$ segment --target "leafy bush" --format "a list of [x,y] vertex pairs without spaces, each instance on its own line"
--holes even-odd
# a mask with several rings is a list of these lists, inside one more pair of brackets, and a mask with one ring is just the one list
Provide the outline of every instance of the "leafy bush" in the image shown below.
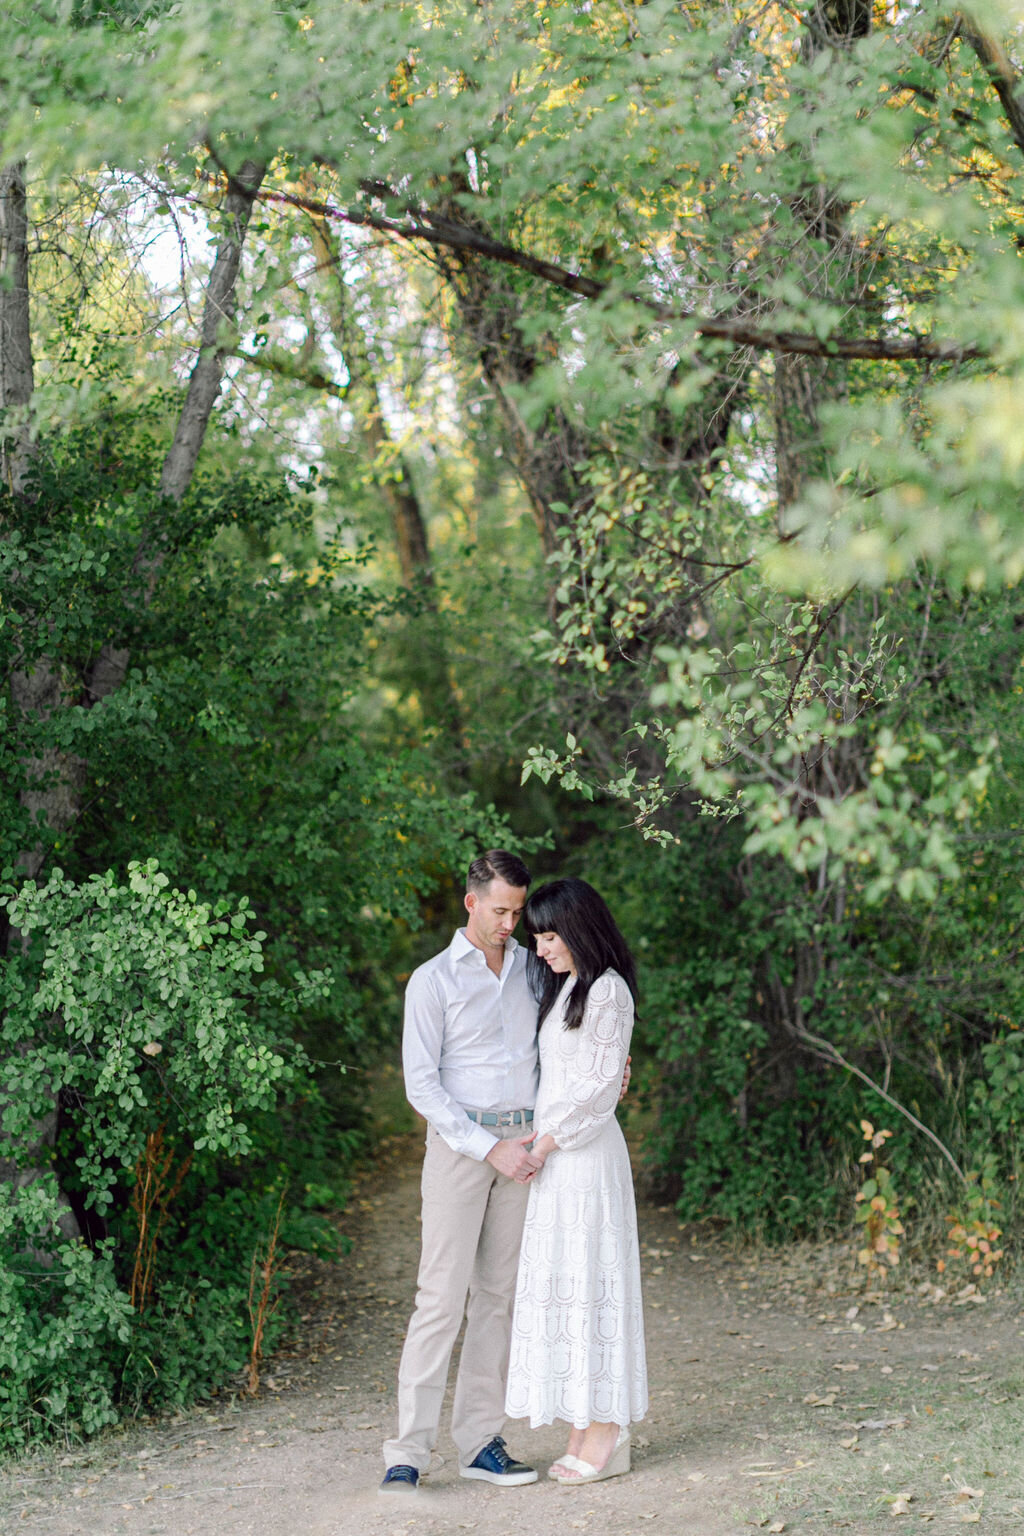
[[[17,1444],[58,1424],[67,1431],[90,1433],[130,1408],[182,1402],[243,1366],[249,1346],[246,1308],[249,1256],[280,1190],[280,1177],[266,1175],[262,1194],[242,1185],[239,1168],[256,1150],[252,1118],[270,1120],[301,1087],[310,1095],[304,1056],[280,1038],[288,1019],[326,984],[323,976],[298,976],[290,989],[262,975],[262,932],[250,932],[246,902],[209,904],[174,889],[152,860],[130,865],[127,885],[110,873],[76,884],[57,870],[42,888],[31,883],[4,898],[10,918],[27,942],[5,965],[7,1003],[0,1030],[5,1055],[0,1071],[0,1153],[22,1172],[2,1191],[0,1269],[4,1373],[0,1444]],[[92,1245],[65,1236],[67,1208],[52,1172],[40,1174],[39,1128],[58,1101],[61,1108],[56,1157]],[[310,1245],[325,1226],[299,1200],[293,1237]],[[265,1141],[254,1162],[265,1167],[274,1145]]]
[[974,832],[966,877],[940,886],[934,903],[907,903],[895,897],[869,907],[856,880],[847,886],[844,902],[823,901],[811,881],[769,859],[743,859],[739,825],[697,820],[671,848],[622,850],[612,839],[589,845],[575,866],[607,893],[640,960],[641,999],[634,1048],[634,1109],[648,1174],[688,1220],[715,1219],[770,1239],[847,1228],[860,1182],[861,1120],[884,1122],[900,1131],[889,1159],[904,1213],[912,1212],[908,1242],[923,1240],[932,1257],[946,1248],[946,1215],[964,1194],[940,1148],[890,1103],[893,1098],[937,1137],[963,1170],[985,1166],[1004,1196],[998,1223],[1007,1247],[1017,1222],[1024,1059],[1019,1027],[1024,1001],[1018,972],[1002,958],[1014,952],[1022,908],[1017,870],[1001,853],[998,830]]
[[80,1240],[68,1241],[60,1231],[64,1208],[52,1174],[21,1188],[0,1184],[0,1447],[18,1446],[56,1430],[89,1434],[119,1419],[117,1360],[125,1358],[133,1334],[134,1320],[129,1298],[117,1282],[110,1242],[100,1244],[95,1252]]

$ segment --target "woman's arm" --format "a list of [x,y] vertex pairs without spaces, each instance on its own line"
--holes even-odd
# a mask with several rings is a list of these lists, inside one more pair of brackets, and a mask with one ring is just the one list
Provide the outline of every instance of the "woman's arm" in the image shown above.
[[571,1150],[582,1146],[598,1134],[614,1113],[618,1103],[633,1024],[633,1001],[626,983],[616,973],[607,972],[592,985],[585,1010],[575,1062],[576,1074],[557,1101],[550,1105],[531,1155],[541,1159],[557,1148]]

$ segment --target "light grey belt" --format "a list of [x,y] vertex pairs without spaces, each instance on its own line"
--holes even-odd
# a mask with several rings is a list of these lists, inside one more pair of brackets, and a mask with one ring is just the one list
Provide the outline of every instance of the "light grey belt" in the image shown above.
[[466,1113],[469,1118],[481,1126],[505,1128],[522,1124],[528,1125],[532,1123],[534,1116],[533,1109],[519,1110],[510,1110],[498,1112],[485,1112],[477,1110],[467,1109]]

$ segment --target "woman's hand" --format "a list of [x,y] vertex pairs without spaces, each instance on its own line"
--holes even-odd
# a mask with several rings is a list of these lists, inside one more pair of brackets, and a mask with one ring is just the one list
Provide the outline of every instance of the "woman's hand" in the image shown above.
[[529,1182],[543,1167],[547,1157],[556,1147],[556,1143],[553,1137],[545,1133],[535,1141],[529,1152],[521,1174],[516,1176],[518,1182]]

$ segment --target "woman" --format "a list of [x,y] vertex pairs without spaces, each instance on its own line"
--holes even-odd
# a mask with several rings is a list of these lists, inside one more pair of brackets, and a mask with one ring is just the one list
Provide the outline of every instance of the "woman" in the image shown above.
[[541,1164],[532,1180],[518,1272],[506,1406],[510,1417],[529,1417],[532,1428],[559,1419],[571,1425],[567,1451],[548,1473],[566,1485],[589,1483],[630,1470],[629,1425],[645,1416],[648,1402],[635,1202],[626,1144],[615,1115],[634,1017],[635,969],[631,955],[602,897],[582,879],[560,879],[543,886],[527,899],[523,920],[529,938],[528,975],[538,1006],[541,1082],[534,1120],[534,1156]]

